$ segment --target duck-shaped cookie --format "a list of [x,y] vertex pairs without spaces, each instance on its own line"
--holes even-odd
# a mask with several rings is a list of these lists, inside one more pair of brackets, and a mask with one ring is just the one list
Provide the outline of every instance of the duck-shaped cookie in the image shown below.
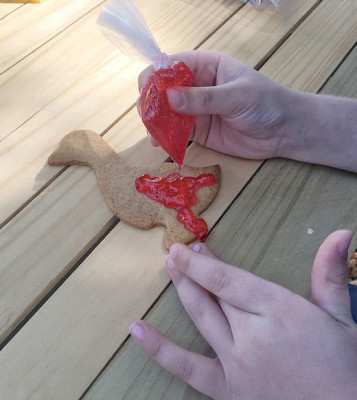
[[[155,166],[141,167],[132,166],[120,157],[104,140],[101,136],[94,132],[87,130],[77,130],[66,135],[61,141],[48,160],[49,165],[78,165],[89,166],[95,172],[100,189],[108,206],[114,214],[124,222],[137,228],[148,229],[158,225],[167,226],[164,238],[164,243],[167,249],[175,242],[189,243],[195,240],[196,235],[184,226],[179,212],[175,209],[169,208],[157,201],[138,191],[140,184],[147,178],[145,184],[150,191],[159,182],[162,177],[168,177],[169,182],[177,178],[181,179],[178,187],[182,188],[183,180],[191,182],[188,186],[192,188],[199,182],[204,184],[196,188],[197,192],[193,193],[195,201],[191,208],[194,218],[206,209],[216,196],[220,182],[220,166],[196,167],[185,166],[182,170],[175,163],[165,162]],[[208,175],[212,178],[210,183],[205,183],[205,179]]]

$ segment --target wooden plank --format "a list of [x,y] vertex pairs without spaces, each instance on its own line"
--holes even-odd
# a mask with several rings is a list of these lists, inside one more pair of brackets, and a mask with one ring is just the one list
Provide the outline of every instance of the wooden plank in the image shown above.
[[[1,114],[1,125],[0,140],[7,136],[30,118],[80,78],[114,52],[114,46],[101,33],[96,23],[100,7],[98,7],[16,65],[0,76],[0,101],[2,105]],[[159,43],[168,52],[173,52],[185,49],[190,49],[204,39],[208,35],[233,12],[242,5],[233,0],[229,0],[223,4],[213,0],[208,0],[202,8],[189,4],[183,0],[157,0],[151,3],[141,1],[143,12]],[[38,87],[43,87],[47,89],[39,92]],[[129,82],[135,86],[136,82]],[[169,19],[171,24],[166,24]]]
[[10,0],[3,0],[0,4],[0,20],[4,19],[6,17],[14,12],[24,6],[24,2],[22,2],[18,1],[18,2]]
[[[3,106],[1,110],[1,127],[0,140],[6,137],[43,108],[47,104],[75,82],[113,52],[113,47],[95,25],[96,17],[95,12],[92,12],[41,47],[0,76],[0,101]],[[39,92],[38,88],[47,88]]]
[[[320,87],[325,83],[326,77],[326,72],[332,73],[339,64],[330,63],[332,59],[341,60],[346,56],[356,43],[357,31],[357,3],[352,0],[344,0],[337,3],[329,1],[324,1],[319,8],[320,13],[312,13],[304,25],[314,27],[311,29],[299,29],[296,36],[290,37],[284,45],[278,51],[279,57],[274,57],[265,64],[261,71],[273,79],[284,77],[284,84],[295,89],[311,92],[316,92],[316,86]],[[303,66],[297,61],[309,56],[311,49],[318,44],[321,50],[315,57],[311,59],[311,65],[307,71]],[[331,28],[331,24],[335,24],[339,32],[332,36],[328,33]],[[293,71],[290,63],[292,59],[295,60],[295,67]],[[294,49],[290,44],[293,40],[296,45]],[[324,14],[324,19],[319,17]]]
[[[7,398],[15,396],[19,393],[34,394],[37,398],[46,397],[56,398],[56,394],[60,393],[61,397],[70,398],[77,397],[126,336],[126,331],[129,321],[143,314],[149,302],[159,294],[155,282],[167,283],[168,279],[163,267],[165,255],[161,246],[162,234],[160,229],[153,229],[149,235],[144,231],[133,230],[120,222],[107,237],[9,343],[0,353],[1,377],[0,394]],[[244,165],[244,161],[219,155],[212,155],[207,159],[207,151],[196,146],[190,150],[188,161],[202,162],[206,164],[213,159],[222,163],[223,176],[229,177],[228,168],[234,171],[230,179],[240,178],[239,171],[235,163],[240,162]],[[210,224],[221,213],[215,210],[216,202],[207,211],[206,217]],[[222,189],[221,198],[228,201],[225,190],[231,190],[231,180],[228,188]],[[118,266],[117,253],[124,264]],[[135,293],[144,294],[139,298],[135,297]],[[308,67],[310,60],[304,59]],[[140,253],[136,250],[139,243]],[[334,27],[332,23],[330,34]],[[44,372],[42,366],[47,366]],[[140,256],[144,257],[137,262]],[[197,155],[192,154],[197,150]]]
[[356,45],[343,63],[336,72],[328,81],[324,86],[323,91],[324,93],[337,95],[352,98],[357,98],[357,45]]
[[[53,66],[54,70],[47,71],[46,74],[52,75],[58,87],[69,87],[10,135],[0,142],[0,191],[7,194],[0,199],[0,225],[5,222],[55,176],[58,170],[46,166],[47,157],[62,136],[69,131],[84,127],[101,132],[109,126],[137,100],[137,77],[146,64],[131,61],[126,57],[115,52],[110,42],[100,34],[94,23],[94,17],[92,12],[89,16],[66,31],[63,39],[59,37],[35,53],[43,52],[34,62],[33,68],[43,69],[43,62],[49,65],[57,53],[64,54],[76,37],[86,37],[90,45],[81,50],[74,45],[73,53],[73,63],[83,64],[86,58],[89,67],[93,67],[92,62],[96,62],[111,53],[100,65],[74,84],[64,83],[76,79],[73,75],[78,75],[77,67],[68,72],[68,64],[60,57],[66,67],[64,77],[62,65]],[[163,5],[162,1],[155,2],[147,12],[153,25],[154,30],[163,46],[169,53],[193,48],[206,36],[212,32],[237,5],[236,1],[232,0],[223,6],[215,0],[205,3],[205,10],[201,12],[198,7],[189,7],[181,1],[170,0]],[[12,116],[33,111],[33,107],[16,100],[10,101],[17,89],[30,79],[26,70],[13,76],[14,81],[8,87],[9,93],[0,91],[0,97],[4,96],[6,107],[0,110],[2,117],[2,123],[6,124],[6,119],[12,123]],[[164,23],[165,18],[169,18],[170,13],[174,13],[176,21],[175,28]],[[46,87],[46,97],[52,90],[45,77],[40,87]],[[28,96],[36,89],[30,85]],[[187,24],[191,24],[192,28],[187,33]],[[43,102],[42,93],[38,98]],[[8,73],[19,67],[15,66]]]
[[[306,297],[310,297],[310,271],[317,249],[327,234],[336,229],[346,228],[356,231],[357,221],[350,217],[355,214],[357,204],[356,189],[356,175],[328,168],[281,160],[271,160],[263,167],[222,219],[206,241],[213,251],[227,262],[247,269],[267,279],[272,280]],[[102,399],[107,400],[118,398],[120,392],[120,398],[142,400],[159,399],[207,399],[180,380],[171,376],[147,356],[130,338],[115,356],[84,397],[84,400]],[[171,285],[149,313],[146,319],[168,336],[172,340],[185,348],[211,357],[214,356],[211,348],[200,335],[180,303],[175,288]],[[322,93],[357,98],[357,46],[324,86]],[[309,228],[315,230],[311,236],[306,233]],[[256,198],[260,198],[258,202],[251,202]]]
[[[81,169],[71,168],[65,174],[63,178],[53,184],[0,232],[2,245],[3,263],[0,269],[0,283],[3,296],[2,306],[3,310],[0,327],[0,338],[4,338],[39,300],[68,270],[101,234],[111,219],[111,215],[101,197],[95,180],[92,174],[84,173]],[[117,152],[125,152],[131,161],[144,164],[159,160],[164,160],[167,156],[158,149],[148,149],[146,144],[132,147],[147,135],[134,109],[116,126],[105,137]],[[90,98],[92,88],[86,79],[79,88],[81,113],[85,112],[89,117],[87,126],[95,130],[104,118],[99,118],[92,106],[98,96],[98,88],[95,96]],[[2,168],[10,170],[19,159],[15,155],[20,153],[24,158],[29,153],[36,153],[36,146],[28,138],[24,130],[24,141],[15,154],[10,152],[12,146],[16,147],[16,143],[10,140],[9,149],[0,159],[7,157],[7,163],[1,164]],[[57,124],[72,123],[78,109],[67,115],[67,119],[63,118],[62,109],[66,110],[68,96],[63,107],[58,102],[46,112],[54,126],[56,126],[54,115],[59,110],[61,117]],[[43,124],[42,139],[45,150],[40,152],[42,166],[51,150],[46,141],[57,141],[62,132],[58,130],[52,136],[48,125]],[[16,200],[27,186],[25,172],[19,170],[23,173],[21,181],[17,180],[12,193],[12,203]],[[247,163],[248,169],[239,168],[244,183],[250,177],[256,166],[252,170]],[[42,180],[46,171],[51,171],[52,176],[60,169],[44,166],[35,183]],[[274,34],[274,41],[265,41],[268,52],[278,39]],[[101,87],[106,94],[112,86],[112,79],[108,79],[107,86]],[[19,289],[24,293],[20,300],[14,301],[14,297]],[[244,59],[244,46],[236,53]],[[114,103],[110,109],[113,114],[119,103]],[[81,187],[74,191],[75,182],[81,182]],[[103,72],[94,74],[94,81],[104,73]],[[72,100],[76,99],[76,92],[71,90]],[[257,31],[255,40],[260,41],[260,36]],[[117,69],[113,68],[111,77],[116,74]],[[68,130],[80,127],[68,125]],[[42,238],[46,238],[46,246],[41,242]],[[51,265],[49,266],[47,257],[51,257]],[[265,56],[261,48],[260,57]],[[81,214],[77,214],[80,203]],[[40,167],[35,163],[36,172]],[[13,180],[17,173],[15,169]],[[11,186],[11,179],[7,189]],[[66,217],[66,224],[62,222]],[[82,202],[85,197],[88,201]],[[263,15],[257,13],[256,17]],[[6,155],[12,154],[13,158]],[[89,97],[90,103],[86,101]]]
[[[0,191],[7,194],[0,198],[0,226],[11,218],[13,214],[42,189],[55,175],[54,169],[46,166],[46,158],[59,139],[65,132],[83,127],[88,127],[101,133],[107,127],[136,100],[137,92],[136,78],[143,66],[141,63],[133,63],[124,57],[112,55],[56,98],[0,143],[0,169],[2,173],[0,179]],[[262,13],[251,7],[244,7],[201,47],[204,49],[219,49],[231,54],[251,66],[255,66],[276,48],[284,36],[289,34],[293,26],[318,2],[314,0],[307,0],[301,10],[283,25],[275,12]],[[189,37],[171,47],[181,50],[192,46],[192,41]],[[227,41],[231,31],[237,36],[236,46],[232,47],[233,40]],[[100,96],[102,100],[100,109],[97,100]],[[169,42],[164,42],[165,47],[170,47]],[[117,90],[110,90],[113,86]],[[223,29],[224,35],[220,34]]]
[[74,2],[70,0],[65,0],[60,2],[54,1],[47,1],[36,5],[30,4],[17,10],[17,12],[10,15],[0,24],[0,45],[1,51],[0,74],[7,69],[35,50],[94,8],[103,2],[103,0],[78,0]]
[[[245,64],[259,68],[279,47],[304,19],[308,17],[313,10],[322,2],[320,1],[305,1],[298,10],[287,21],[283,22],[278,16],[275,10],[258,10],[250,6],[244,8],[225,23],[215,34],[202,44],[200,48],[204,50],[217,49],[224,49],[224,52],[237,58]],[[260,40],[256,40],[259,36]],[[270,48],[269,52],[266,48]]]

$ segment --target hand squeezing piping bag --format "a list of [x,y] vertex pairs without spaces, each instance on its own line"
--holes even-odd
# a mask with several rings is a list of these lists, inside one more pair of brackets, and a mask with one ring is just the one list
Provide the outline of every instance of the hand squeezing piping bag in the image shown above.
[[194,74],[182,61],[173,62],[166,54],[162,53],[145,21],[135,0],[113,0],[103,6],[97,21],[105,35],[125,54],[133,58],[148,62],[154,65],[154,72],[148,79],[141,92],[139,103],[142,121],[150,133],[159,144],[179,166],[183,166],[184,157],[195,120],[195,116],[178,114],[171,109],[167,97],[167,89],[180,86],[193,86]]

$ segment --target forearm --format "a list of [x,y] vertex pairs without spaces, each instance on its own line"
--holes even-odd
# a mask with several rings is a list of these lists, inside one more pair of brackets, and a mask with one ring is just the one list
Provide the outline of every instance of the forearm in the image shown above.
[[287,123],[284,143],[282,146],[282,156],[300,161],[325,165],[355,172],[357,172],[357,100],[336,97],[324,95],[311,94],[292,91],[289,104],[289,123]]

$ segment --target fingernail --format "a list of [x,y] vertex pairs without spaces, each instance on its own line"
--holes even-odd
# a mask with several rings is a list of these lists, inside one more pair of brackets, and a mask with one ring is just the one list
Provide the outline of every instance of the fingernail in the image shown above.
[[146,332],[145,328],[141,325],[135,322],[130,326],[129,330],[130,334],[137,340],[141,341],[145,338],[146,334]]
[[192,246],[192,250],[198,253],[199,253],[201,249],[201,245],[200,243],[196,243]]
[[185,97],[181,90],[174,89],[168,89],[167,92],[168,99],[170,103],[171,104],[177,108],[180,108],[184,106],[185,102]]
[[168,255],[166,260],[166,264],[169,269],[172,270],[175,266],[174,262],[170,255]]

